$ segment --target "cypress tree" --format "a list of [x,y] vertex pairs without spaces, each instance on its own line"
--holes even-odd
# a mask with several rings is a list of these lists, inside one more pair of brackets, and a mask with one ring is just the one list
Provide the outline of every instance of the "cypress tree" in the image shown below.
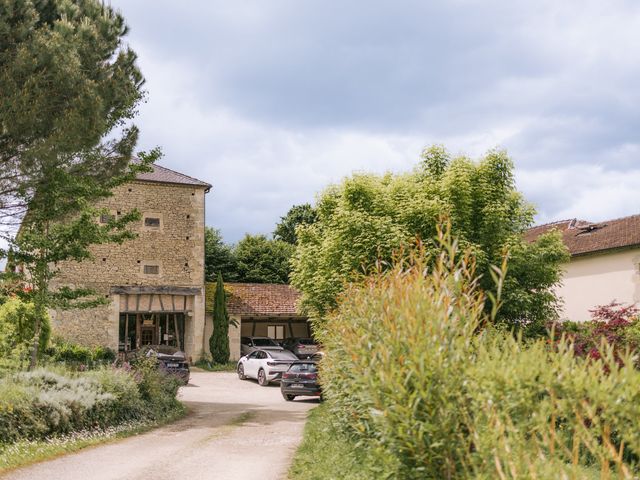
[[221,364],[226,364],[229,360],[230,353],[229,348],[228,334],[229,326],[229,319],[226,304],[226,297],[223,284],[222,275],[218,272],[213,314],[213,332],[209,341],[210,350],[212,357],[214,363]]

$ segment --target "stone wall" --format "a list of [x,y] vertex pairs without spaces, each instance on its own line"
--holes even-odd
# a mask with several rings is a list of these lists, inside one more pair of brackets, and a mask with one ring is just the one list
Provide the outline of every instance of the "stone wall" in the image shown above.
[[[111,286],[165,286],[198,287],[202,293],[194,297],[194,330],[189,342],[192,350],[188,354],[197,359],[202,353],[204,318],[204,263],[205,191],[203,187],[136,181],[116,188],[112,197],[102,200],[97,206],[108,210],[113,215],[121,215],[136,209],[142,214],[142,218],[130,226],[138,237],[121,245],[113,244],[92,246],[93,259],[80,262],[64,262],[58,265],[60,272],[51,286],[91,287],[108,300],[109,306],[86,310],[51,311],[54,332],[77,342],[93,345],[99,344],[117,348],[119,308],[110,292]],[[160,218],[159,227],[145,226],[145,217]],[[144,273],[144,265],[159,266],[158,274]]]

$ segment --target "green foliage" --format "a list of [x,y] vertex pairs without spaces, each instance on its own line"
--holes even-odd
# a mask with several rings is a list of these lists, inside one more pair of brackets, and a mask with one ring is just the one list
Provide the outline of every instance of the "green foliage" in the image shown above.
[[300,225],[307,225],[315,223],[317,219],[317,214],[311,205],[307,203],[308,204],[294,205],[281,220],[276,226],[275,230],[273,233],[274,239],[283,241],[295,245],[297,242],[296,228]]
[[136,114],[136,107],[143,98],[143,78],[136,64],[136,54],[122,41],[128,29],[122,16],[111,7],[98,0],[67,1],[3,0],[0,4],[0,89],[2,96],[0,109],[0,218],[21,214],[38,188],[48,179],[48,170],[52,167],[72,170],[79,175],[110,177],[124,169],[129,161],[138,136],[138,129],[125,123]]
[[472,251],[476,259],[481,287],[488,292],[496,293],[491,274],[492,265],[500,265],[509,254],[509,271],[503,287],[504,306],[497,321],[535,326],[555,316],[559,302],[550,288],[560,280],[560,264],[569,258],[560,236],[554,233],[542,236],[534,243],[525,242],[521,235],[532,223],[533,209],[515,189],[512,162],[504,151],[491,151],[477,164],[464,157],[451,159],[441,147],[434,147],[423,153],[423,163],[415,172],[401,175],[355,175],[327,189],[320,197],[316,206],[318,219],[315,223],[298,227],[298,247],[293,259],[292,284],[302,291],[302,305],[311,315],[322,317],[336,307],[338,296],[349,282],[358,281],[363,275],[391,264],[395,255],[410,251],[418,238],[424,242],[427,249],[437,249],[431,240],[436,234],[437,226],[446,218],[451,222],[453,234],[464,247]]
[[232,247],[224,243],[220,231],[207,226],[205,229],[205,280],[211,282],[216,280],[218,274],[221,274],[227,281],[231,282],[238,281],[238,270],[237,261],[234,253]]
[[115,352],[111,349],[107,347],[99,346],[90,347],[69,342],[61,338],[54,338],[49,346],[44,352],[48,359],[53,362],[66,364],[67,366],[76,365],[80,368],[89,368],[98,365],[102,365],[114,362],[116,358]]
[[289,480],[326,480],[331,479],[368,480],[385,478],[382,474],[383,466],[375,464],[377,457],[370,455],[368,451],[356,442],[353,437],[344,434],[335,424],[335,420],[327,406],[322,404],[310,411],[305,425],[303,441],[296,452],[289,471]]
[[598,470],[601,478],[634,478],[640,453],[640,375],[627,355],[620,366],[611,348],[602,347],[602,358],[586,361],[574,355],[572,343],[564,340],[553,348],[544,340],[524,342],[493,327],[484,310],[485,299],[474,271],[473,255],[459,253],[445,238],[438,257],[428,260],[421,253],[360,285],[351,285],[343,296],[339,309],[324,323],[319,323],[317,335],[327,350],[319,368],[328,407],[340,430],[384,468],[376,478],[422,479],[427,478],[517,479],[524,478],[584,478]]
[[238,281],[252,283],[288,283],[291,266],[290,260],[295,247],[288,243],[278,240],[271,240],[263,235],[247,235],[237,244],[234,250],[238,267]]
[[88,429],[103,428],[135,420],[157,420],[182,408],[175,398],[179,383],[175,377],[165,374],[149,362],[143,362],[131,371],[110,368],[78,374],[41,369],[5,376],[0,383],[0,439],[8,443],[24,439],[43,439]]
[[218,273],[216,289],[213,310],[213,331],[209,341],[210,352],[214,363],[224,365],[228,363],[230,354],[228,334],[229,326],[229,318],[226,305],[226,296],[223,283],[222,274]]
[[[5,356],[12,357],[21,362],[27,358],[30,346],[35,334],[36,316],[36,311],[33,304],[24,302],[17,298],[12,298],[0,306],[0,355]],[[51,331],[49,315],[45,312],[45,316],[41,320],[41,327],[39,337],[39,351],[41,352],[47,347]]]

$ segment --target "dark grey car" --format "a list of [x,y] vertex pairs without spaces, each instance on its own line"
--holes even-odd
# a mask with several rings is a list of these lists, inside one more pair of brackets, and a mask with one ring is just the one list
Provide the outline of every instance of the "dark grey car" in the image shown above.
[[241,355],[245,356],[258,349],[283,349],[280,345],[271,338],[267,337],[247,336],[249,337],[241,337]]
[[282,374],[281,381],[281,392],[284,399],[291,402],[297,396],[314,396],[319,397],[322,401],[322,393],[320,385],[318,381],[318,372],[316,363],[308,360],[304,361],[300,360],[292,363],[288,370]]

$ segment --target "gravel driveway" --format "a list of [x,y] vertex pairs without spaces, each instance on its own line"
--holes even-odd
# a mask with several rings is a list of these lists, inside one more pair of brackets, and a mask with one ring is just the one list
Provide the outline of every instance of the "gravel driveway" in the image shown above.
[[96,447],[11,472],[1,478],[8,479],[122,480],[173,480],[184,478],[191,480],[203,479],[228,480],[258,479],[265,480],[285,478],[293,454],[301,439],[307,411],[317,404],[317,400],[304,397],[289,403],[283,400],[278,386],[260,387],[253,381],[240,381],[234,373],[192,372],[191,384],[181,389],[180,398],[189,407],[190,415],[165,427],[117,442]]

